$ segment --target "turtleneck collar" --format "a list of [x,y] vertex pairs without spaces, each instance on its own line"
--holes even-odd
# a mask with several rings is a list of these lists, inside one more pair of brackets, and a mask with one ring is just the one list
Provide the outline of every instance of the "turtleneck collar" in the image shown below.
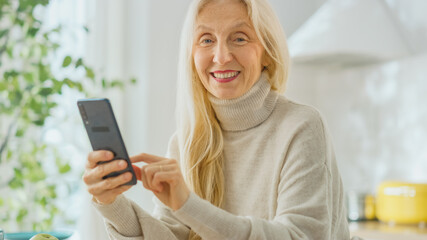
[[276,91],[271,90],[271,86],[267,79],[267,73],[262,73],[259,80],[254,84],[250,90],[240,97],[233,99],[220,99],[210,94],[208,97],[213,107],[222,129],[226,131],[243,131],[257,126],[267,119],[273,110],[279,95]]

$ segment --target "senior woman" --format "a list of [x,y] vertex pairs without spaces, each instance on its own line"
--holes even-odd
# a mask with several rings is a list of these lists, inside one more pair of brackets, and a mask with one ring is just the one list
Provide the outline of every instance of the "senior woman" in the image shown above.
[[89,154],[87,167],[83,178],[93,196],[93,204],[106,220],[107,231],[112,239],[326,239],[350,239],[343,200],[343,189],[330,140],[324,124],[318,112],[310,107],[294,103],[279,94],[284,91],[289,63],[285,37],[279,22],[266,0],[199,0],[192,3],[187,16],[182,34],[179,67],[177,131],[171,138],[166,158],[143,153],[131,158],[132,162],[147,162],[141,169],[134,167],[145,188],[152,191],[156,197],[156,207],[152,215],[122,195],[130,187],[122,185],[130,179],[130,172],[114,178],[102,179],[106,174],[125,168],[125,161],[115,161],[100,165],[96,163],[112,159],[112,153],[105,151],[97,151]]

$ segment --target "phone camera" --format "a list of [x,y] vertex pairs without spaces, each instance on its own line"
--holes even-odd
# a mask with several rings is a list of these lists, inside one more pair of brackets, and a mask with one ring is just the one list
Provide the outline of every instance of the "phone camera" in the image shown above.
[[77,105],[79,106],[79,109],[82,117],[85,121],[86,124],[87,120],[86,122],[87,119],[87,115],[86,112],[84,108],[81,104]]

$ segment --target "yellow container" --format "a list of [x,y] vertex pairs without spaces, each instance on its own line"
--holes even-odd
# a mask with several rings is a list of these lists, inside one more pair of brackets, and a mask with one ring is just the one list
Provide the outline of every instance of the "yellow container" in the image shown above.
[[378,189],[376,203],[376,215],[379,220],[385,222],[392,222],[400,224],[417,224],[421,222],[427,222],[427,184],[422,184],[388,181],[390,182],[383,182]]

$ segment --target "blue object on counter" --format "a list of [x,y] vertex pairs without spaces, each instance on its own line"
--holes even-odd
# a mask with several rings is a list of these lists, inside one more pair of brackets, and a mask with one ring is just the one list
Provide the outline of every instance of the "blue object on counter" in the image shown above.
[[73,232],[71,231],[53,231],[51,232],[25,232],[9,233],[5,233],[5,240],[28,240],[34,236],[35,235],[40,233],[44,233],[49,234],[59,239],[60,240],[64,240],[72,236]]

